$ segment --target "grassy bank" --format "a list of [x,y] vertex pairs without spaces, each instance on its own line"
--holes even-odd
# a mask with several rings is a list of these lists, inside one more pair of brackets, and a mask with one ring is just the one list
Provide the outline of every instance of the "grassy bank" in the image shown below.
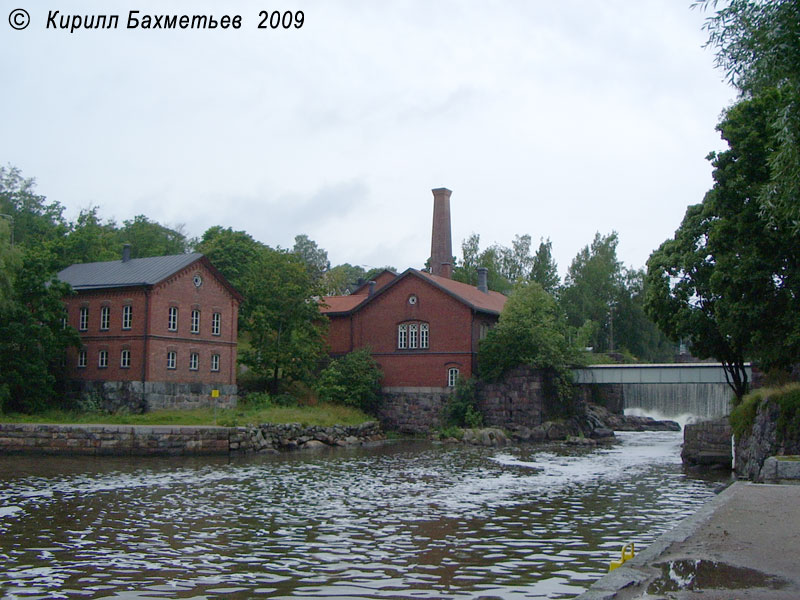
[[295,423],[312,426],[357,425],[374,419],[362,411],[344,406],[324,404],[313,406],[289,406],[250,407],[246,406],[221,410],[205,409],[165,411],[158,411],[142,414],[116,414],[84,413],[72,411],[49,411],[32,415],[18,414],[0,414],[0,422],[14,423],[82,424],[135,425],[150,425],[241,426],[268,423],[278,424]]
[[737,406],[731,412],[730,421],[734,435],[739,438],[750,433],[760,406],[767,401],[773,401],[778,405],[780,412],[778,423],[778,435],[781,440],[786,438],[795,439],[800,435],[800,384],[796,383],[777,388],[762,388],[747,394]]

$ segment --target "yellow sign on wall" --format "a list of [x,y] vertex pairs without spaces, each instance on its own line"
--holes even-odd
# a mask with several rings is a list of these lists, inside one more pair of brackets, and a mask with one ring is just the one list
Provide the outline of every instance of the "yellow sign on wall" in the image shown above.
[[219,390],[217,389],[212,389],[211,393],[211,397],[214,398],[218,398],[219,396]]

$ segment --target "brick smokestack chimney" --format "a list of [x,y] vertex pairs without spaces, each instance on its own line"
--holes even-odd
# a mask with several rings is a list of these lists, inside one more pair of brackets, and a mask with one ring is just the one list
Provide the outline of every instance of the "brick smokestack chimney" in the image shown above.
[[451,190],[444,188],[432,189],[434,197],[431,255],[430,262],[431,273],[448,279],[452,278],[452,255],[450,203]]

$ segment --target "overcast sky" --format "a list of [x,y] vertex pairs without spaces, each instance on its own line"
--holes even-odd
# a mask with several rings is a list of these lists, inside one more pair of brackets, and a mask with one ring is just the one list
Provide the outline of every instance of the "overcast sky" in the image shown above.
[[[725,147],[714,127],[735,94],[715,68],[702,26],[707,14],[690,8],[690,0],[500,0],[496,1],[302,0],[263,2],[0,0],[0,165],[12,164],[37,181],[38,192],[65,205],[70,220],[82,209],[97,205],[103,218],[119,222],[140,214],[198,237],[213,224],[241,229],[271,246],[292,247],[295,234],[305,233],[326,250],[332,263],[420,268],[429,255],[433,187],[450,188],[454,254],[468,234],[479,233],[482,247],[496,242],[508,246],[517,233],[550,239],[562,275],[577,252],[599,233],[619,232],[619,258],[628,266],[643,267],[651,251],[675,232],[688,205],[700,202],[713,181],[706,154]],[[211,31],[146,31],[125,29],[129,9],[152,14],[242,14],[243,28]],[[66,31],[45,28],[49,9],[62,15],[120,14],[119,29]],[[259,11],[272,7],[304,11],[301,29],[258,30]],[[31,26],[18,32],[9,27],[8,13],[21,6],[31,14]]]

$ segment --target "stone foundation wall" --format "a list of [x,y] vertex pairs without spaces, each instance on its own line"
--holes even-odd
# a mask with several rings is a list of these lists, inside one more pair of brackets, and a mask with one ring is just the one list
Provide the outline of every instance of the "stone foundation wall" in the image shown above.
[[228,428],[219,427],[132,426],[87,425],[0,424],[0,454],[28,453],[37,454],[94,455],[185,455],[224,454],[228,452],[229,442]]
[[371,422],[356,426],[308,427],[295,424],[229,428],[222,427],[170,426],[5,424],[0,423],[0,454],[95,455],[131,456],[164,455],[219,455],[283,450],[329,446],[357,445],[383,438],[379,423]]
[[442,411],[452,391],[451,388],[403,387],[388,387],[382,389],[382,401],[379,409],[378,416],[381,423],[386,429],[407,433],[425,433],[442,426]]
[[546,405],[543,378],[541,373],[527,367],[518,367],[508,372],[500,382],[480,384],[477,389],[479,406],[484,416],[484,422],[487,426],[508,428],[515,425],[529,427],[535,427],[542,424],[545,419],[545,409]]
[[[167,409],[177,410],[212,407],[216,404],[217,408],[231,408],[236,406],[238,398],[236,385],[191,383],[151,382],[131,381],[74,381],[69,395],[82,401],[97,404],[97,409],[107,412],[126,412],[137,414],[154,410]],[[211,394],[214,389],[219,391],[218,398],[212,398]]]
[[[509,428],[513,426],[536,427],[552,416],[548,414],[546,386],[542,372],[526,367],[519,367],[509,371],[500,382],[480,383],[475,387],[479,409],[484,416],[484,424],[488,426]],[[452,388],[438,388],[410,387],[406,388],[383,388],[379,419],[385,428],[406,433],[426,433],[443,426],[443,410],[452,392]]]
[[620,415],[624,414],[624,396],[622,384],[578,384],[577,386],[580,399],[585,402],[589,402],[605,408],[609,411],[614,414]]
[[684,428],[684,440],[681,455],[683,463],[688,466],[700,466],[719,467],[731,470],[733,461],[731,437],[732,433],[727,417],[691,424],[687,424]]

